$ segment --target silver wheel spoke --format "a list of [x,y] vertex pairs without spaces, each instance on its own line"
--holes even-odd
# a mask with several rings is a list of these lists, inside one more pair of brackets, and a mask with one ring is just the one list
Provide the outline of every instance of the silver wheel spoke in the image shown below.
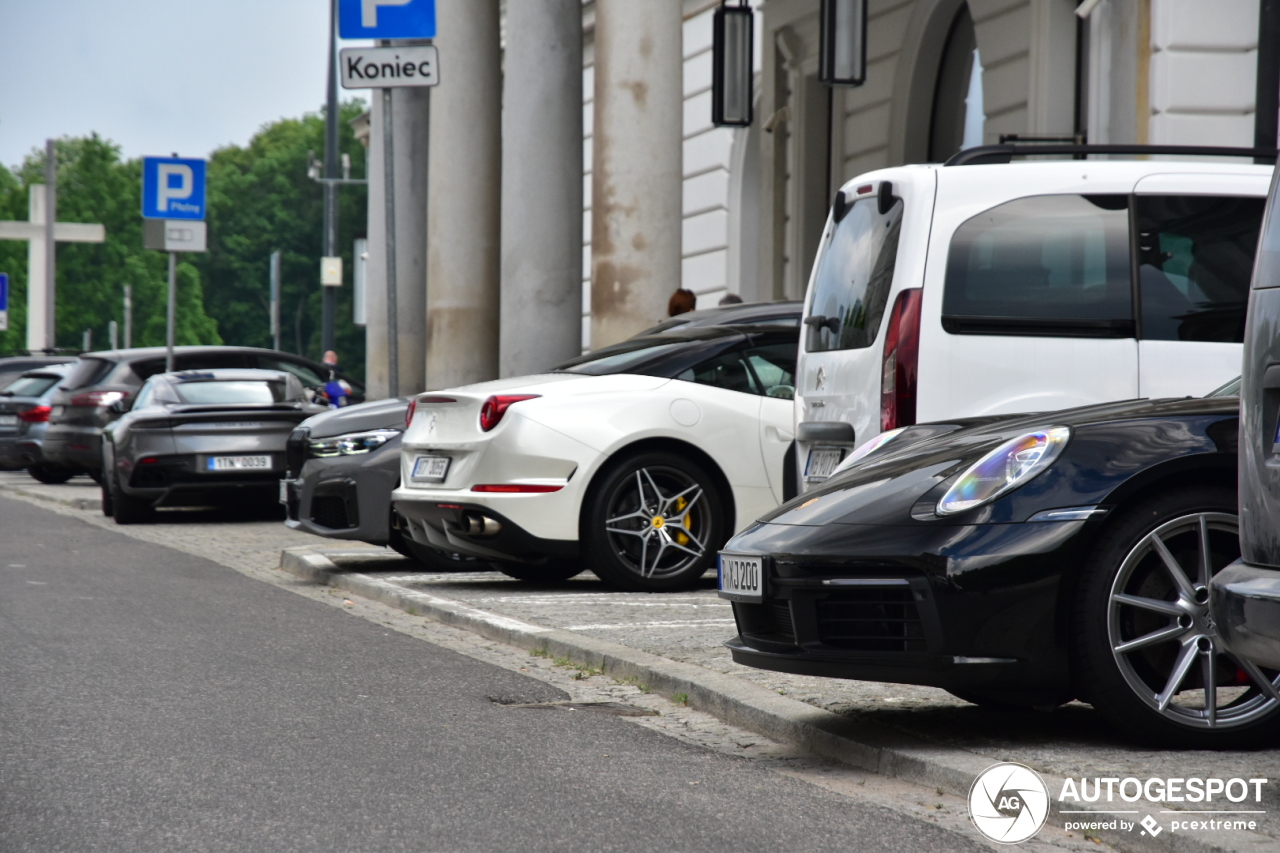
[[1164,712],[1168,707],[1194,662],[1198,652],[1195,643],[1189,643],[1183,646],[1164,689],[1156,698],[1159,711]]
[[687,502],[684,508],[676,515],[670,516],[669,519],[672,523],[682,523],[696,503],[702,497],[703,493],[700,487],[695,485],[674,498],[673,501],[686,494],[695,488],[698,492],[690,499]]
[[1198,520],[1199,554],[1199,566],[1198,581],[1199,585],[1207,588],[1212,574],[1212,568],[1209,535],[1208,519],[1206,515],[1201,515]]
[[686,532],[686,536],[698,546],[698,550],[694,550],[674,540],[674,538],[668,537],[665,541],[672,547],[690,554],[696,557],[701,557],[705,551],[705,546],[700,542]]
[[1153,645],[1175,639],[1187,631],[1180,626],[1174,625],[1122,643],[1114,647],[1114,652],[1124,654]]
[[1178,589],[1180,595],[1190,601],[1195,601],[1195,591],[1185,572],[1159,536],[1152,534],[1149,538],[1150,543],[1161,559]]
[[646,538],[650,532],[648,529],[632,530],[621,528],[610,527],[606,526],[606,531],[612,533],[628,535]]
[[1184,615],[1187,611],[1176,603],[1122,593],[1113,595],[1113,601],[1119,603],[1176,617]]
[[1275,683],[1268,679],[1264,673],[1252,662],[1238,657],[1233,654],[1228,654],[1229,658],[1247,674],[1252,682],[1266,695],[1275,700],[1280,700],[1280,692]]
[[662,510],[665,508],[666,500],[653,478],[647,469],[641,469],[641,472],[648,481],[653,493],[655,497],[655,510],[656,514],[662,514]]
[[648,522],[648,517],[641,509],[633,512],[622,515],[612,518],[606,520],[606,525],[611,525],[626,520],[634,518]]
[[641,577],[647,576],[645,568],[650,538],[649,536],[642,537],[642,545],[640,562]]
[[1202,656],[1202,672],[1204,684],[1204,710],[1210,727],[1216,726],[1216,706],[1217,702],[1216,687],[1216,651],[1212,650]]

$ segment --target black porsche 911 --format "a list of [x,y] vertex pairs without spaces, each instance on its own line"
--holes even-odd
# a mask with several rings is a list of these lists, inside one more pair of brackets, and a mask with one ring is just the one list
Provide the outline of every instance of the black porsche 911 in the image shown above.
[[1260,743],[1280,712],[1280,673],[1241,662],[1222,646],[1208,610],[1208,579],[1240,556],[1236,510],[1238,382],[1206,398],[1122,402],[1043,414],[1006,416],[909,427],[873,441],[853,465],[734,536],[720,556],[720,595],[732,601],[739,636],[727,643],[735,661],[755,667],[808,675],[938,686],[979,705],[1052,706],[1080,697],[1133,736],[1170,745],[1225,747]]

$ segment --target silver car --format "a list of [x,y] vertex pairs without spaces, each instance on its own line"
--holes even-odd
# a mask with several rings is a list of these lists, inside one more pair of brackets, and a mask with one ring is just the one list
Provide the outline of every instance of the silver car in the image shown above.
[[5,385],[0,394],[0,470],[26,470],[38,481],[51,484],[65,482],[81,471],[51,464],[44,459],[42,449],[43,439],[52,411],[51,401],[59,383],[70,368],[70,363],[52,363],[26,371]]
[[122,525],[146,521],[158,506],[198,506],[274,498],[285,467],[285,443],[297,424],[327,407],[313,401],[313,394],[291,372],[250,369],[220,369],[154,375],[144,383],[127,413],[125,400],[112,402],[121,416],[104,429],[102,451],[102,511]]

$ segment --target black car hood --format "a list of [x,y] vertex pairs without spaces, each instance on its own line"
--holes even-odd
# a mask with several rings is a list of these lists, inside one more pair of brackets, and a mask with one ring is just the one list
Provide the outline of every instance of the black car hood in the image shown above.
[[[990,504],[944,521],[949,524],[1022,520],[1038,508],[1090,503],[1099,494],[1105,496],[1123,471],[1137,472],[1165,460],[1194,453],[1234,453],[1238,397],[1214,397],[1124,401],[1031,415],[1010,415],[954,422],[959,427],[894,449],[893,442],[861,463],[761,517],[760,522],[793,525],[910,523],[921,518],[924,504],[937,502],[945,484],[986,453],[1017,435],[1056,426],[1071,427],[1072,439],[1059,461],[1039,476]],[[1084,489],[1072,485],[1073,478],[1086,482]],[[1226,429],[1211,426],[1227,418]]]
[[405,428],[405,416],[410,397],[401,397],[378,400],[326,411],[307,419],[300,426],[309,429],[312,437],[321,438],[368,430],[392,428],[401,429]]

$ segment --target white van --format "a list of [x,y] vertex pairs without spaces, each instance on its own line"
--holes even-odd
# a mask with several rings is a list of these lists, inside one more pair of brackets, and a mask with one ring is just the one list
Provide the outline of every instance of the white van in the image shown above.
[[802,490],[824,479],[854,447],[896,427],[947,418],[1051,410],[1130,398],[1202,395],[1240,374],[1247,295],[1263,208],[1273,168],[1249,161],[1157,160],[1103,161],[1078,159],[955,165],[913,165],[874,171],[848,182],[836,197],[808,285],[796,378],[795,412],[797,481]]

